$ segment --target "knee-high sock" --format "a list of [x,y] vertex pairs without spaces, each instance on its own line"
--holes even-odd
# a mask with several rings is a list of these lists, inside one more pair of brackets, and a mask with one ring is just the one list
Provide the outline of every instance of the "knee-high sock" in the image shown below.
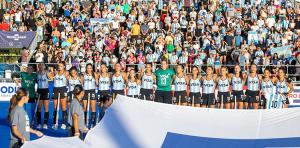
[[48,124],[49,114],[49,112],[45,112],[44,115],[44,124]]
[[66,124],[67,118],[67,111],[62,111],[62,123],[65,124]]
[[53,124],[56,124],[57,111],[54,111],[53,114]]
[[86,125],[87,123],[87,112],[84,112],[84,119]]
[[40,124],[41,124],[41,112],[38,111],[36,115],[37,117],[37,123]]
[[92,119],[91,117],[92,121],[92,124],[95,125],[96,123],[96,112],[92,112]]

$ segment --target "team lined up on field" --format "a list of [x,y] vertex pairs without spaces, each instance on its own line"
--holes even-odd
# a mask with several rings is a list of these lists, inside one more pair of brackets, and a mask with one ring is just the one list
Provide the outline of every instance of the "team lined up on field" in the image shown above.
[[[205,76],[200,75],[198,67],[192,67],[192,74],[189,76],[184,73],[184,67],[177,64],[175,72],[167,73],[173,80],[168,85],[174,85],[174,93],[169,97],[170,101],[161,101],[160,97],[163,90],[159,90],[161,78],[157,79],[156,74],[152,73],[152,64],[146,64],[145,72],[138,74],[132,69],[127,74],[121,71],[121,64],[116,64],[114,73],[110,74],[105,64],[101,64],[100,73],[94,72],[92,65],[88,64],[85,74],[79,75],[76,68],[72,68],[67,72],[63,63],[59,63],[56,71],[52,72],[47,72],[44,64],[41,63],[38,74],[38,90],[41,100],[48,100],[48,79],[54,79],[54,91],[53,95],[54,105],[54,119],[56,119],[57,110],[58,98],[60,99],[61,106],[63,114],[63,123],[66,123],[67,113],[67,104],[73,97],[72,92],[75,85],[79,84],[83,85],[85,92],[85,96],[82,103],[85,111],[85,118],[88,118],[87,114],[88,106],[90,106],[91,112],[92,125],[96,125],[96,105],[104,104],[108,107],[111,103],[111,98],[115,98],[116,94],[126,95],[130,97],[137,98],[159,102],[176,104],[181,105],[190,105],[198,107],[208,107],[212,108],[216,107],[229,109],[230,108],[247,109],[251,108],[255,109],[262,108],[266,108],[267,102],[265,98],[265,94],[270,94],[274,91],[284,97],[282,104],[286,107],[289,103],[287,95],[293,91],[293,85],[286,79],[284,71],[280,69],[277,76],[271,76],[270,71],[266,69],[263,75],[256,74],[256,65],[252,65],[249,74],[242,73],[240,66],[236,65],[234,72],[229,74],[226,67],[221,68],[220,77],[213,73],[213,67],[207,67]],[[162,65],[167,65],[166,61],[162,61]],[[244,92],[244,86],[247,86],[247,90]],[[56,125],[56,120],[52,122]],[[99,103],[97,104],[97,98]]]

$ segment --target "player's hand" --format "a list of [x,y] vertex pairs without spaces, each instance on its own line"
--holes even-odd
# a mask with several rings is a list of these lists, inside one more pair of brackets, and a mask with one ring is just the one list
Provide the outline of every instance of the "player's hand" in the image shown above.
[[42,132],[38,131],[37,130],[35,134],[39,137],[42,137],[44,134]]
[[80,136],[80,132],[76,132],[74,135],[74,136],[79,137]]
[[24,137],[23,138],[22,136],[21,141],[23,144],[26,142],[26,138]]

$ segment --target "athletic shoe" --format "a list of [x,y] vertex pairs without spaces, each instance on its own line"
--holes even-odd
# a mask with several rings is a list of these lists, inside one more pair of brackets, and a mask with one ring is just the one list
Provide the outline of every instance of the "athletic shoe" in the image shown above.
[[57,130],[58,129],[58,125],[54,124],[52,127],[53,130]]
[[66,125],[64,124],[62,124],[61,127],[61,129],[65,130],[66,129]]
[[43,127],[43,129],[48,129],[48,128],[47,124],[44,124]]
[[41,129],[42,128],[41,124],[38,124],[37,129]]

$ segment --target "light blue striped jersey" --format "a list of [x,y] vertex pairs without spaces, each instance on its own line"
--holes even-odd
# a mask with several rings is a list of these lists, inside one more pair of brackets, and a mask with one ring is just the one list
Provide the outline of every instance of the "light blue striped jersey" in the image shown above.
[[124,90],[124,84],[125,86],[124,81],[124,80],[122,76],[123,75],[119,75],[117,78],[115,75],[113,75],[112,80],[113,90]]
[[99,84],[98,89],[102,91],[105,90],[110,90],[110,86],[111,84],[110,83],[110,79],[107,75],[107,77],[103,77],[100,75],[98,82]]
[[84,90],[94,90],[96,87],[96,81],[94,77],[92,76],[94,75],[89,75],[85,74],[84,77]]
[[218,92],[229,92],[229,86],[230,86],[228,78],[227,78],[224,80],[221,79],[221,76],[218,80]]
[[150,75],[144,74],[142,78],[142,87],[140,88],[147,89],[153,89],[154,80],[153,79],[153,74]]
[[215,83],[212,77],[210,80],[207,80],[206,76],[205,76],[203,81],[202,90],[203,88],[202,93],[205,94],[214,94],[215,90]]
[[285,97],[282,95],[280,95],[276,93],[272,93],[269,98],[270,98],[267,105],[267,109],[279,109],[283,108],[284,104]]
[[138,95],[139,93],[139,88],[137,84],[137,82],[133,81],[135,82],[128,81],[128,86],[127,84],[128,90],[127,96],[128,95]]
[[175,77],[174,84],[174,90],[177,91],[185,91],[187,87],[187,83],[185,79],[185,76],[182,76],[181,78],[176,75]]
[[64,74],[60,75],[58,74],[56,74],[54,78],[54,87],[66,87],[67,85],[67,80]]
[[247,90],[254,91],[258,91],[260,89],[259,86],[259,79],[257,75],[256,74],[254,78],[253,78],[249,75],[248,74],[247,83]]
[[200,79],[198,78],[195,79],[191,78],[189,83],[190,87],[190,92],[195,93],[199,93],[200,92],[200,88],[201,84]]
[[281,82],[278,80],[276,84],[276,92],[279,93],[287,93],[288,91],[288,86],[286,80],[285,80]]
[[76,79],[75,79],[71,77],[70,76],[69,83],[69,91],[73,91],[75,86],[77,85],[81,85],[81,83],[79,78],[78,75]]
[[38,73],[38,80],[37,78],[38,84],[38,89],[44,89],[49,87],[48,83],[48,79],[46,71],[43,75],[40,73]]
[[235,91],[242,91],[243,89],[243,80],[239,77],[237,77],[233,76],[232,79],[232,90]]
[[273,82],[269,79],[270,80],[263,80],[261,83],[261,92],[264,92],[269,94],[273,93],[274,86]]

